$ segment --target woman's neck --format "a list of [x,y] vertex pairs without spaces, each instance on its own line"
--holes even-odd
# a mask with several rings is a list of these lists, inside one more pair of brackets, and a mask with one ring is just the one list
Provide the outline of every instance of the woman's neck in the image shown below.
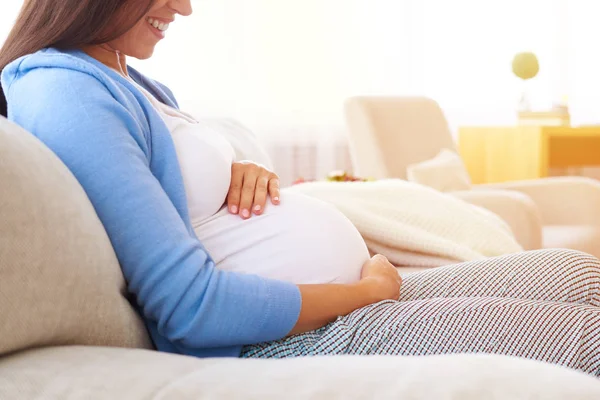
[[82,49],[87,54],[124,76],[124,77],[128,77],[126,56],[113,48],[106,44],[89,46]]

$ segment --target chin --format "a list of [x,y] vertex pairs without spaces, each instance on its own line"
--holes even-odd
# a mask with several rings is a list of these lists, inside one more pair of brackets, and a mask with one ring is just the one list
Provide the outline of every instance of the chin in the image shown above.
[[133,57],[140,60],[145,60],[151,58],[154,53],[154,46],[153,46],[146,49],[138,49],[130,54],[127,54],[131,57]]
[[136,58],[139,60],[146,60],[150,58],[154,53],[155,52],[151,51],[147,53],[135,54],[131,56],[135,58]]

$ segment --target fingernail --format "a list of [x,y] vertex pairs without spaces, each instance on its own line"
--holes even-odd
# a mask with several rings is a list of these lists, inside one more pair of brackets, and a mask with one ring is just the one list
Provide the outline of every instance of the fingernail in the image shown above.
[[242,210],[242,215],[244,218],[248,218],[250,217],[250,213],[247,209],[243,209],[245,210]]
[[257,213],[259,213],[261,211],[261,207],[260,205],[256,205],[254,208],[254,212]]
[[279,201],[279,197],[274,197],[273,200],[274,202],[278,202]]
[[234,214],[237,214],[238,210],[237,206],[233,205],[235,206],[231,206],[230,208],[230,212]]

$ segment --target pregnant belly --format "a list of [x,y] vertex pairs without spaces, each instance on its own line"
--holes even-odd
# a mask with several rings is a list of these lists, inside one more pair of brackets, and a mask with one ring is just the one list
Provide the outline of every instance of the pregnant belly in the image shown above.
[[263,215],[255,216],[248,220],[243,220],[238,216],[232,215],[224,208],[211,217],[194,226],[196,234],[216,263],[217,267],[224,270],[260,275],[264,277],[287,281],[299,284],[334,283],[351,283],[359,280],[362,266],[369,257],[367,248],[360,234],[349,220],[332,206],[319,200],[283,190],[281,205],[275,206],[268,204]]

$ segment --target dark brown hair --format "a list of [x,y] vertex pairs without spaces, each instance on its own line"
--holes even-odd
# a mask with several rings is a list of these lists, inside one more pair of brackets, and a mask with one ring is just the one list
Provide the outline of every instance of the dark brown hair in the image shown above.
[[[79,48],[84,46],[105,43],[118,38],[134,26],[148,11],[155,0],[25,0],[18,17],[8,37],[0,51],[0,72],[9,63],[25,55],[33,53],[48,47],[53,47],[65,50]],[[0,89],[0,114],[6,116],[6,102],[3,94]]]

